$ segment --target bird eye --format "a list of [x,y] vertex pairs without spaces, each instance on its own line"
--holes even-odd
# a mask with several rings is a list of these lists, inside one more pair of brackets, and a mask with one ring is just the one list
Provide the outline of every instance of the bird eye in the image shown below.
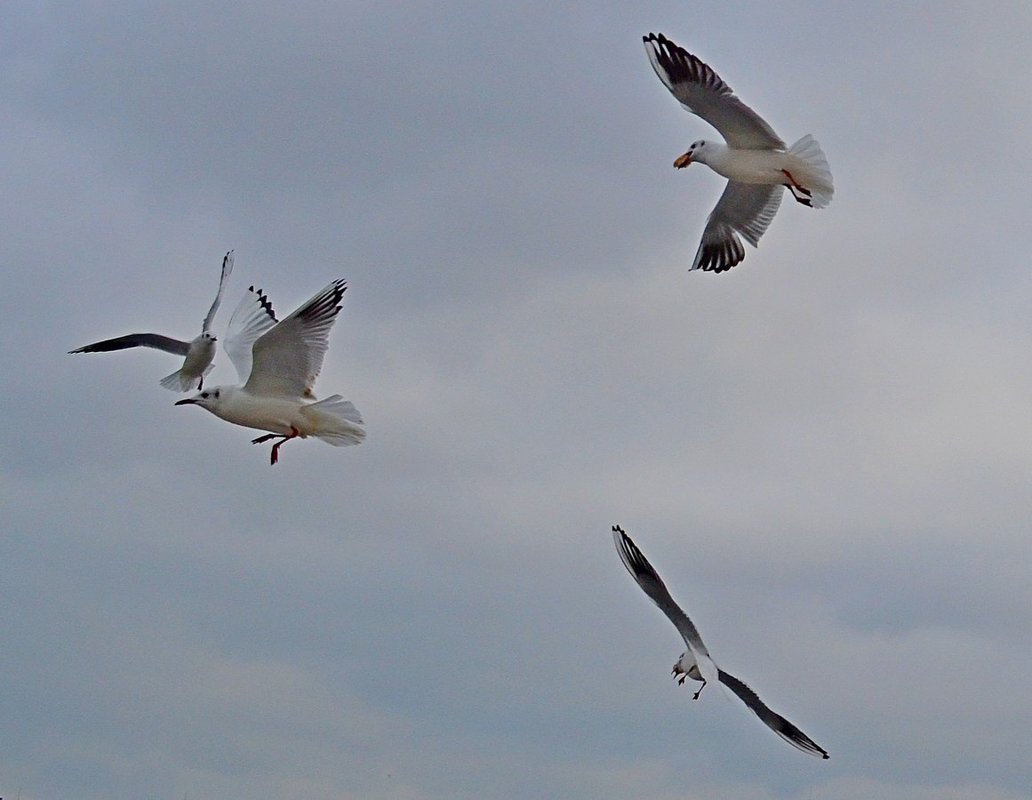
[[209,393],[207,392],[202,392],[201,395],[201,397],[206,399],[207,398],[209,397]]

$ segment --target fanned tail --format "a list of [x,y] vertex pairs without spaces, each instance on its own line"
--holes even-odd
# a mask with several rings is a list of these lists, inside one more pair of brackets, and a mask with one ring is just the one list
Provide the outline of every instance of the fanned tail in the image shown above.
[[811,193],[810,198],[813,208],[823,208],[829,204],[834,194],[834,189],[832,175],[825,155],[816,139],[812,135],[808,134],[801,138],[789,148],[788,153],[799,159],[803,165],[802,174],[793,176]]
[[321,423],[330,423],[327,427],[331,429],[312,434],[323,441],[336,447],[361,444],[366,435],[364,429],[360,426],[364,424],[360,413],[351,401],[346,400],[340,395],[334,395],[304,407],[304,412],[309,415],[318,415]]
[[172,391],[183,392],[197,390],[201,387],[202,379],[208,375],[214,368],[214,364],[209,364],[200,375],[185,373],[182,368],[160,380],[161,386]]

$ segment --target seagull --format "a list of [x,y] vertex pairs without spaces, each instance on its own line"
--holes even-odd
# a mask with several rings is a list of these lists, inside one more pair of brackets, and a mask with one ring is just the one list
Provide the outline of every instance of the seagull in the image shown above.
[[328,345],[328,334],[341,308],[341,302],[346,286],[344,280],[336,280],[284,319],[277,322],[270,303],[261,290],[250,288],[231,318],[225,348],[238,373],[242,386],[217,386],[175,403],[179,405],[195,404],[233,424],[272,432],[252,440],[252,445],[278,438],[271,451],[271,464],[277,464],[279,448],[288,440],[314,436],[334,446],[357,445],[364,439],[363,420],[354,405],[336,394],[317,402],[313,393],[313,384],[320,371]]
[[628,571],[651,600],[665,613],[681,634],[688,647],[673,666],[672,674],[678,677],[679,685],[683,684],[687,676],[703,684],[693,696],[693,700],[698,700],[702,690],[710,680],[717,680],[733,692],[771,729],[790,744],[807,753],[827,759],[829,754],[790,722],[767,707],[750,687],[714,664],[694,624],[672,598],[657,572],[621,527],[614,525],[612,530],[618,554]]
[[131,334],[87,345],[68,352],[72,354],[115,351],[137,347],[149,347],[185,357],[181,368],[160,381],[160,385],[170,390],[183,392],[203,388],[203,379],[213,368],[212,362],[216,351],[216,337],[211,332],[213,321],[220,304],[226,281],[232,271],[234,260],[234,251],[230,250],[224,257],[218,292],[203,322],[201,335],[188,342],[153,333],[143,333]]
[[788,188],[797,202],[815,208],[823,208],[831,201],[834,191],[831,173],[825,156],[815,138],[808,134],[788,148],[767,122],[735,96],[732,90],[708,65],[661,34],[649,33],[643,40],[649,60],[658,77],[685,109],[707,121],[724,137],[726,143],[698,139],[673,164],[679,170],[694,162],[705,164],[729,181],[717,204],[710,214],[691,268],[720,273],[735,266],[746,257],[739,234],[755,247],[777,212],[783,194],[782,187]]

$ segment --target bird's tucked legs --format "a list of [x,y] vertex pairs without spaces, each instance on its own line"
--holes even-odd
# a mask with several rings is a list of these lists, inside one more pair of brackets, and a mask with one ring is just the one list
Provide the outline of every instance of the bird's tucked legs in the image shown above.
[[783,169],[782,172],[788,178],[789,182],[783,185],[791,191],[795,201],[812,208],[811,191],[802,186],[797,182],[789,171]]
[[[280,447],[287,441],[300,435],[299,431],[292,426],[290,434],[282,436],[280,441],[273,445],[271,452],[271,465],[275,465],[278,461],[278,452]],[[268,438],[274,438],[272,435]]]

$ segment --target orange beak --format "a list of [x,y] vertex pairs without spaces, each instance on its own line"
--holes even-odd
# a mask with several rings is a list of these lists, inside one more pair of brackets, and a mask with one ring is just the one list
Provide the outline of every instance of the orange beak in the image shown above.
[[681,169],[688,166],[692,161],[692,155],[689,151],[679,157],[675,160],[673,166],[678,169]]

